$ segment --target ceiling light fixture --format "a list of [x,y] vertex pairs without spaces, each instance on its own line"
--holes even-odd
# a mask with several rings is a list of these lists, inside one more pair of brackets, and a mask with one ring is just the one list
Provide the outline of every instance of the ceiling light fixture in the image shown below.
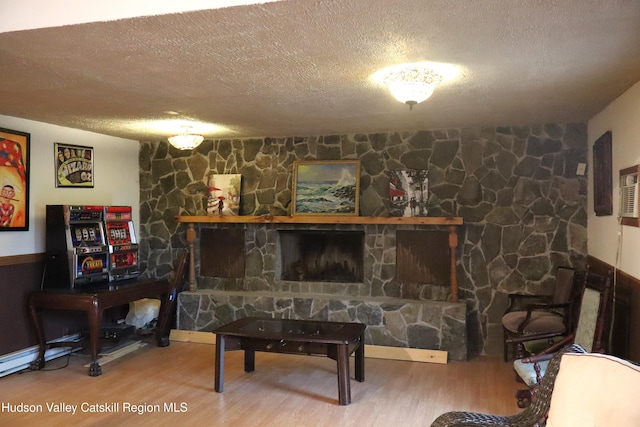
[[169,143],[178,149],[183,150],[192,150],[199,146],[205,138],[201,135],[195,134],[190,133],[191,126],[183,126],[184,132],[180,134],[172,136],[168,138]]
[[431,96],[435,87],[442,81],[442,75],[430,68],[427,68],[411,65],[405,68],[394,69],[384,76],[383,80],[387,85],[392,95],[399,101],[408,104],[411,110],[413,106],[425,100]]

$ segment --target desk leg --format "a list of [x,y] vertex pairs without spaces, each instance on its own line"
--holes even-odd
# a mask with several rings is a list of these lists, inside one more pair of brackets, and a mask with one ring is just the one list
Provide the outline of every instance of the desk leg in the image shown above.
[[177,297],[177,293],[171,296],[171,301],[168,294],[161,295],[161,303],[159,311],[159,315],[156,332],[156,341],[158,347],[166,347],[170,345],[169,337],[173,319],[173,312],[175,308],[175,300]]
[[348,344],[337,344],[337,359],[338,381],[338,385],[339,405],[347,405],[351,403],[350,384],[349,361]]
[[253,350],[245,350],[244,353],[244,371],[247,372],[253,372],[255,369],[255,351]]
[[215,369],[215,378],[214,385],[215,391],[220,393],[223,392],[224,374],[224,364],[225,342],[225,336],[221,334],[216,334],[216,346]]
[[38,340],[39,348],[38,355],[36,359],[30,363],[30,370],[39,370],[45,367],[45,354],[47,346],[44,331],[40,310],[34,306],[34,305],[30,300],[29,307],[29,312],[32,323],[36,331],[36,335]]
[[103,312],[100,308],[97,300],[94,300],[90,308],[87,313],[88,315],[89,327],[91,360],[88,375],[93,377],[102,375],[102,369],[98,361],[98,355],[100,348],[100,332]]
[[355,352],[355,379],[360,382],[365,382],[365,353],[364,346],[365,348],[364,338],[363,334],[360,338],[359,346]]

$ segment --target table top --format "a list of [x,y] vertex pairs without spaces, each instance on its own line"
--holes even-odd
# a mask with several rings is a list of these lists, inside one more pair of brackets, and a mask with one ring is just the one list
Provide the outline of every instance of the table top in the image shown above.
[[46,288],[34,291],[32,293],[47,294],[83,295],[94,295],[116,291],[125,291],[137,288],[151,285],[155,287],[164,285],[168,287],[170,282],[166,279],[144,279],[137,278],[118,281],[97,283],[81,286],[74,288]]
[[285,339],[289,341],[314,342],[345,344],[355,340],[363,334],[366,328],[365,324],[355,323],[303,320],[247,317],[235,321],[216,329],[213,333],[224,335],[243,337],[279,340]]

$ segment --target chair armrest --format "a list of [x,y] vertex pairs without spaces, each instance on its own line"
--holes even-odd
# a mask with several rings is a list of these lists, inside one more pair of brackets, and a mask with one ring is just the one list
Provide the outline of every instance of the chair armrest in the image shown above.
[[553,355],[558,351],[569,344],[572,343],[576,335],[572,333],[561,340],[550,346],[536,355],[528,357],[521,359],[521,363],[537,363],[546,360],[550,360]]
[[509,304],[505,312],[509,312],[521,301],[537,299],[542,300],[547,300],[552,297],[549,295],[524,294],[516,293],[511,293],[507,295],[509,299]]
[[565,302],[567,303],[539,303],[527,304],[525,308],[526,308],[527,311],[544,310],[556,309],[561,308],[566,308],[570,307],[571,303]]
[[526,307],[527,312],[526,316],[523,320],[518,326],[517,330],[518,334],[523,334],[524,329],[529,322],[533,311],[548,311],[555,308],[557,309],[562,308],[569,308],[571,303],[558,303],[556,304],[528,304]]

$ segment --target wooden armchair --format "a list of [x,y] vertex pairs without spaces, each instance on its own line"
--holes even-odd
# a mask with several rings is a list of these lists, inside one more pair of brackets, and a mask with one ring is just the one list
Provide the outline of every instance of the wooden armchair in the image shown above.
[[611,318],[612,295],[611,291],[612,281],[612,271],[606,276],[602,276],[591,273],[587,270],[583,292],[580,303],[580,308],[577,326],[573,332],[563,339],[534,356],[516,360],[514,364],[514,369],[521,380],[530,388],[516,393],[519,408],[527,406],[533,398],[537,397],[536,389],[548,368],[549,359],[561,348],[571,343],[579,345],[588,352],[602,353],[606,351],[607,341]]
[[555,337],[566,335],[571,332],[573,316],[572,312],[575,293],[576,276],[574,268],[558,267],[556,274],[556,283],[553,295],[509,294],[510,303],[502,319],[504,335],[504,361],[508,360],[509,347],[513,346],[516,358],[523,358],[525,354],[523,342],[544,339],[551,340]]
[[532,427],[543,425],[545,421],[550,408],[552,394],[556,377],[559,371],[562,356],[566,353],[585,353],[584,349],[577,345],[569,345],[556,352],[549,361],[545,376],[543,377],[539,387],[536,400],[528,407],[520,413],[512,416],[505,416],[485,414],[484,413],[455,411],[442,414],[431,424],[431,427],[471,427],[475,426],[482,427],[491,426],[514,427]]

